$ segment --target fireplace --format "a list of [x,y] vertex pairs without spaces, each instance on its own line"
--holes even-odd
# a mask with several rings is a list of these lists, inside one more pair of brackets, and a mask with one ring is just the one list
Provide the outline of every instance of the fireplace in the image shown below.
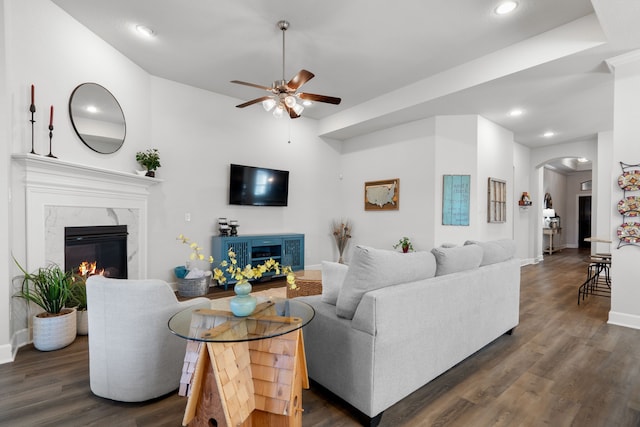
[[89,226],[65,227],[65,241],[64,245],[65,261],[65,271],[73,271],[77,273],[78,267],[84,263],[94,263],[98,271],[106,277],[128,279],[127,258],[127,225],[107,225],[105,226]]

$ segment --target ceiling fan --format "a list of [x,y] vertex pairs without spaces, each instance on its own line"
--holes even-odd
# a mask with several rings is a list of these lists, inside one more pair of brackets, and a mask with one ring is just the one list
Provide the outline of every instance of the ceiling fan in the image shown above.
[[285,110],[292,119],[298,118],[304,109],[304,107],[300,101],[315,101],[337,105],[341,102],[340,98],[297,91],[301,86],[314,77],[314,74],[307,70],[302,69],[287,82],[284,77],[285,69],[285,33],[289,26],[289,22],[281,19],[277,24],[278,28],[282,31],[282,80],[275,80],[270,87],[232,79],[231,83],[239,84],[253,87],[264,90],[272,94],[251,100],[236,106],[238,108],[243,108],[261,102],[266,111],[273,111],[274,117],[278,118],[283,117]]

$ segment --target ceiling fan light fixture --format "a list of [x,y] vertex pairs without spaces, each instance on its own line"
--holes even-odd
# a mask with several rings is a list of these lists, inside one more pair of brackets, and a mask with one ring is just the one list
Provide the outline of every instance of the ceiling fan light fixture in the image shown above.
[[292,107],[291,107],[293,110],[297,115],[301,115],[304,109],[304,107],[303,106],[299,104],[296,104]]
[[278,119],[283,117],[284,111],[284,107],[280,102],[273,111],[273,116]]
[[284,101],[287,107],[292,108],[297,104],[295,96],[289,95],[285,97]]
[[276,102],[274,99],[270,98],[262,102],[262,105],[266,112],[270,111],[276,106]]

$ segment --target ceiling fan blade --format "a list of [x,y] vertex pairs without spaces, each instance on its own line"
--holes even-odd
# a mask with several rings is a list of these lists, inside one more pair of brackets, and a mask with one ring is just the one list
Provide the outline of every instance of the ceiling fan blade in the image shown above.
[[287,83],[287,86],[290,90],[295,91],[304,84],[308,81],[314,77],[314,74],[309,71],[302,69]]
[[231,83],[233,83],[248,86],[269,91],[273,90],[272,89],[271,87],[267,87],[262,85],[255,84],[237,80],[232,80]]
[[299,93],[298,95],[301,99],[320,102],[333,104],[337,105],[341,103],[341,98],[334,97],[315,94],[307,93]]
[[270,96],[265,96],[263,97],[257,98],[235,106],[238,108],[242,108],[261,102],[271,98]]

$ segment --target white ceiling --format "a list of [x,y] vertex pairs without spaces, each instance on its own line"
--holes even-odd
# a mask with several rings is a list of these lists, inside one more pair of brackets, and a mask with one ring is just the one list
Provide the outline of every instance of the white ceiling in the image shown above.
[[[265,95],[258,89],[229,83],[235,79],[267,86],[282,76],[282,34],[275,24],[282,18],[292,23],[286,34],[286,80],[303,68],[311,71],[317,76],[304,86],[304,91],[343,98],[340,106],[317,103],[303,112],[303,117],[318,118],[321,135],[342,139],[437,114],[479,114],[514,132],[516,142],[532,147],[596,137],[597,132],[612,129],[613,76],[603,61],[640,46],[640,2],[633,0],[518,0],[520,6],[509,16],[497,16],[493,11],[499,0],[331,0],[315,1],[293,0],[188,0],[51,0],[151,74],[233,97],[228,106]],[[154,39],[141,39],[133,30],[136,24],[146,25],[156,32]],[[509,117],[508,112],[517,106],[525,112],[519,117]],[[541,136],[548,129],[557,133],[552,139]],[[246,108],[262,108],[259,104]]]

